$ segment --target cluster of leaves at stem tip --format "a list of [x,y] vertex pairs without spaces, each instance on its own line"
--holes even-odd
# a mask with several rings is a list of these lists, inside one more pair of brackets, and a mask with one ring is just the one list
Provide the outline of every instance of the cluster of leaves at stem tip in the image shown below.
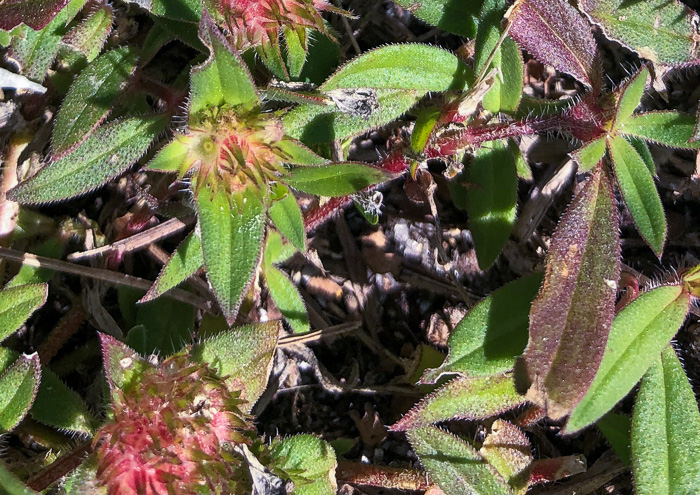
[[[391,428],[406,433],[431,481],[447,493],[524,493],[530,486],[582,470],[580,458],[535,459],[522,428],[544,417],[567,421],[562,431],[569,435],[597,422],[621,457],[631,464],[638,493],[687,493],[700,484],[700,417],[691,388],[670,343],[700,290],[696,268],[685,273],[678,281],[646,291],[615,307],[621,263],[616,189],[642,238],[657,257],[662,255],[668,231],[649,145],[700,149],[695,117],[674,111],[636,113],[653,72],[698,64],[697,15],[676,0],[635,3],[616,0],[535,0],[460,2],[395,0],[423,21],[474,41],[474,59],[464,60],[444,49],[422,44],[398,44],[367,51],[335,70],[314,62],[339,38],[321,14],[349,15],[324,0],[197,0],[136,2],[154,21],[141,46],[107,44],[115,12],[109,4],[82,0],[37,0],[0,4],[0,41],[24,78],[43,84],[50,66],[60,66],[49,83],[63,96],[43,169],[12,188],[7,198],[26,207],[67,200],[92,192],[140,164],[146,171],[173,173],[188,192],[175,210],[165,197],[150,197],[156,215],[196,217],[196,227],[181,243],[141,301],[145,307],[203,268],[228,326],[235,322],[254,281],[261,275],[286,321],[296,333],[310,328],[300,293],[277,265],[307,246],[307,233],[340,207],[355,201],[369,220],[377,221],[372,188],[401,176],[423,184],[427,160],[444,160],[455,205],[466,210],[480,268],[493,265],[509,237],[516,218],[518,178],[532,178],[514,139],[530,134],[560,132],[580,143],[571,156],[582,172],[591,172],[558,224],[549,248],[544,275],[534,274],[500,288],[474,307],[452,333],[445,363],[424,373],[421,383],[435,385],[444,374],[454,378],[434,391]],[[181,492],[244,493],[257,482],[253,470],[263,461],[272,481],[293,480],[295,493],[334,493],[336,459],[328,443],[307,434],[264,445],[252,431],[249,412],[265,387],[280,329],[279,322],[225,331],[156,363],[142,358],[133,349],[110,337],[101,336],[111,413],[104,424],[37,358],[1,348],[0,429],[10,431],[28,414],[45,425],[93,436],[94,455],[63,486],[70,493],[97,488],[112,493],[167,492],[166,481]],[[342,142],[405,116],[412,124],[410,135],[376,164],[353,162],[329,153],[328,142]],[[26,270],[0,292],[3,340],[46,301],[48,273]],[[523,96],[523,51],[579,82],[579,96],[553,103]],[[646,62],[615,89],[606,88],[593,24],[607,37],[636,52]],[[198,51],[188,74],[168,85],[148,74],[149,64],[173,38]],[[513,422],[495,420],[482,443],[472,443],[433,426],[442,420],[492,418],[517,407],[525,411]],[[610,412],[641,380],[633,418]],[[303,217],[295,193],[335,198]],[[147,353],[158,350],[145,330],[134,327],[126,341]],[[251,66],[277,79],[259,88],[251,76]],[[146,418],[143,405],[163,401],[162,418]],[[185,403],[199,408],[191,419],[176,413]],[[67,405],[62,414],[49,407],[58,396]],[[146,96],[159,98],[157,113]],[[182,400],[164,399],[166,390]]]

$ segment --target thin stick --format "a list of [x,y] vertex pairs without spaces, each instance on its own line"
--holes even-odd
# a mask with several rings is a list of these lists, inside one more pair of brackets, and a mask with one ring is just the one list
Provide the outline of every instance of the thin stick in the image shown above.
[[[0,248],[0,258],[22,263],[23,265],[54,270],[60,272],[94,279],[106,282],[110,284],[131,287],[145,291],[149,290],[153,282],[145,279],[108,270],[93,268],[44,257],[7,248]],[[167,292],[163,296],[194,306],[208,312],[212,313],[212,306],[210,302],[191,293],[180,289],[174,288]]]
[[324,338],[335,337],[357,330],[362,326],[362,322],[350,322],[337,325],[299,335],[292,335],[283,337],[279,339],[278,344],[279,347],[283,347],[298,344],[306,343],[320,340]]
[[183,221],[177,218],[173,218],[161,224],[129,237],[105,246],[81,252],[72,253],[67,256],[67,261],[76,261],[115,251],[131,252],[146,248],[151,244],[182,231],[193,223],[193,218]]

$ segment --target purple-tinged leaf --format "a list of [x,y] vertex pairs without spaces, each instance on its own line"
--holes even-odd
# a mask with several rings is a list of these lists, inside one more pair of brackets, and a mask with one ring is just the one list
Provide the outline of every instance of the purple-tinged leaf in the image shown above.
[[530,473],[529,469],[533,459],[530,442],[524,433],[516,426],[506,421],[497,419],[491,427],[491,432],[485,439],[479,452],[497,471],[508,483],[516,495],[523,495],[527,490]]
[[487,461],[466,442],[447,432],[432,426],[428,426],[409,430],[407,436],[416,454],[427,472],[431,482],[436,483],[445,495],[485,494],[492,495],[511,495],[512,491],[505,481]]
[[5,30],[9,30],[23,23],[35,30],[41,30],[53,20],[57,13],[63,9],[68,4],[70,0],[7,0],[0,4],[0,29]]
[[530,387],[527,398],[543,408],[551,418],[558,419],[566,416],[581,399],[593,381],[604,351],[614,314],[614,306],[620,267],[619,263],[620,251],[617,210],[610,180],[602,165],[598,166],[562,217],[553,235],[547,258],[547,264],[543,286],[531,309],[530,318],[530,339],[523,356]]
[[478,419],[495,416],[520,405],[525,402],[525,398],[516,391],[512,373],[475,378],[458,377],[426,397],[409,411],[402,419],[391,427],[391,431],[402,431],[452,419]]
[[597,48],[590,26],[574,7],[565,0],[518,0],[513,6],[508,16],[510,27],[509,33],[518,44],[540,61],[572,76],[589,86],[596,88],[600,85],[601,76],[597,66]]
[[219,376],[225,379],[230,387],[241,392],[241,399],[248,401],[244,408],[249,411],[265,389],[272,365],[275,350],[282,326],[280,321],[275,321],[239,327],[220,333],[193,346],[191,352],[191,356],[193,360],[207,365],[216,370]]
[[84,55],[86,61],[91,62],[99,55],[108,37],[112,31],[112,26],[114,19],[114,10],[109,4],[105,4],[92,11],[86,19],[72,29],[63,39],[63,43],[80,52]]
[[151,365],[140,357],[135,351],[123,343],[113,337],[102,333],[98,333],[100,340],[102,350],[103,364],[107,381],[113,396],[116,397],[115,391],[124,389],[137,382],[142,372]]
[[646,0],[640,1],[618,0],[579,0],[579,6],[593,21],[601,26],[605,35],[638,52],[641,57],[648,59],[655,63],[674,65],[696,63],[700,54],[697,41],[697,14],[677,0]]
[[586,458],[582,454],[562,457],[539,459],[534,460],[531,466],[529,484],[532,485],[557,481],[563,478],[582,473],[586,471]]
[[0,433],[5,433],[12,430],[24,417],[32,405],[38,389],[41,375],[41,367],[38,354],[34,353],[30,356],[22,356],[0,375]]

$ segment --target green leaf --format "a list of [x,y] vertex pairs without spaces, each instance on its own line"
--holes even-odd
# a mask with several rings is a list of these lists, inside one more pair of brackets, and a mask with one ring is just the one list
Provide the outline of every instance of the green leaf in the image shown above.
[[123,390],[128,388],[134,385],[138,386],[138,381],[143,372],[151,365],[140,357],[135,351],[123,343],[108,335],[98,332],[98,336],[100,340],[102,352],[103,366],[108,384],[112,393],[113,399],[119,396],[115,393],[118,389]]
[[491,425],[491,431],[484,441],[479,453],[485,460],[491,464],[502,477],[506,479],[515,494],[524,495],[527,490],[530,472],[530,468],[533,458],[530,442],[525,434],[516,426],[506,421],[498,419]]
[[89,435],[94,434],[94,427],[97,423],[95,419],[80,396],[62,382],[60,378],[48,368],[44,367],[41,373],[41,382],[29,414],[37,421],[49,426],[65,431],[77,432]]
[[412,133],[411,134],[411,146],[414,151],[421,154],[424,150],[429,140],[442,113],[441,109],[434,107],[430,107],[428,108],[422,109],[418,112]]
[[6,492],[6,495],[37,495],[39,493],[29,488],[17,478],[0,462],[0,484]]
[[656,63],[676,65],[690,63],[697,61],[699,53],[697,46],[695,15],[693,11],[676,0],[648,0],[640,1],[618,0],[579,0],[579,6],[593,21],[601,26],[605,35],[638,52],[640,56]]
[[275,145],[286,155],[285,162],[290,164],[307,166],[322,165],[328,163],[330,161],[317,154],[300,142],[294,139],[290,139],[285,137]]
[[209,281],[225,316],[230,325],[235,321],[239,307],[250,285],[261,256],[263,244],[266,215],[261,199],[251,187],[240,193],[240,198],[230,198],[223,188],[215,192],[206,184],[199,191],[196,202],[200,225],[203,256]]
[[152,300],[178,285],[193,275],[204,265],[204,261],[203,257],[200,237],[195,232],[191,232],[181,243],[164,266],[153,285],[145,295],[139,301],[141,304]]
[[[179,351],[185,346],[191,343],[194,334],[195,312],[191,306],[171,299],[163,298],[137,307],[134,327],[127,334],[126,343],[141,355],[171,355]],[[140,296],[140,291],[132,300]]]
[[136,51],[130,47],[122,47],[107,52],[99,57],[84,70],[80,73],[70,88],[58,113],[54,126],[52,141],[52,155],[54,159],[58,159],[74,149],[86,139],[104,119],[110,111],[116,98],[120,93],[127,79],[131,76],[138,58]]
[[290,137],[298,139],[309,145],[337,140],[357,135],[395,120],[416,103],[418,99],[424,95],[425,91],[415,91],[384,89],[378,89],[377,93],[378,109],[367,118],[342,112],[334,106],[300,105],[284,115],[283,120],[286,134]]
[[633,473],[637,495],[655,495],[688,494],[695,493],[700,485],[700,415],[696,398],[673,347],[667,346],[661,355],[661,360],[657,358],[642,380],[637,397],[632,424],[631,439]]
[[649,72],[646,66],[642,66],[618,91],[619,95],[612,130],[615,131],[625,124],[633,114],[640,102],[649,76]]
[[69,32],[63,39],[64,44],[80,52],[86,62],[92,62],[100,53],[108,37],[112,30],[112,25],[114,21],[114,10],[110,5],[106,4],[100,6],[92,11],[87,18]]
[[472,76],[471,71],[454,55],[443,49],[423,44],[393,44],[365,52],[340,68],[319,87],[321,91],[352,88],[394,89],[428,91],[462,90],[466,88]]
[[69,2],[69,0],[6,0],[0,6],[0,29],[5,30],[10,30],[23,23],[35,30],[41,30],[51,22],[56,16]]
[[389,180],[393,177],[381,169],[359,162],[336,162],[320,166],[310,167],[294,167],[290,169],[289,174],[281,179],[287,184],[303,192],[320,196],[337,197],[352,194],[366,188]]
[[177,20],[186,21],[191,23],[195,23],[199,22],[202,11],[202,0],[127,0],[131,3],[135,3],[155,15]]
[[302,214],[296,199],[292,193],[284,186],[278,184],[277,188],[282,187],[287,190],[282,198],[273,200],[269,208],[268,214],[275,226],[280,232],[286,238],[298,249],[303,252],[306,252],[306,233]]
[[690,304],[690,297],[678,285],[659,287],[643,294],[626,306],[615,318],[609,336],[604,355],[594,381],[581,401],[573,411],[566,426],[565,433],[573,433],[596,421],[624,398],[656,359],[661,351],[673,337],[684,320]]
[[495,472],[494,468],[466,442],[449,433],[435,427],[427,426],[407,431],[407,436],[416,454],[427,472],[431,482],[437,484],[446,495],[483,494],[496,495],[509,495],[513,493],[503,478]]
[[487,143],[478,149],[467,173],[467,180],[470,185],[467,197],[467,209],[469,216],[469,224],[473,239],[480,269],[485,270],[493,264],[509,237],[516,218],[517,196],[517,186],[518,178],[512,154],[503,142],[501,140]]
[[656,177],[656,167],[653,156],[650,151],[648,146],[644,140],[639,138],[628,136],[624,136],[627,141],[631,144],[640,156],[644,162],[646,166],[652,176]]
[[282,237],[277,231],[270,231],[267,238],[264,253],[264,262],[266,266],[273,264],[282,263],[288,259],[299,250],[289,242],[284,242]]
[[631,466],[630,439],[631,418],[628,416],[611,412],[599,419],[596,424],[603,434],[610,445],[623,463],[627,466]]
[[662,145],[678,148],[695,149],[700,149],[700,141],[688,142],[693,137],[696,122],[693,116],[672,111],[659,111],[633,115],[617,131],[628,136],[636,137]]
[[587,143],[572,154],[572,158],[579,164],[581,171],[588,171],[597,165],[604,156],[606,149],[606,136],[603,136]]
[[[23,265],[15,276],[5,285],[5,289],[16,287],[27,284],[47,283],[52,277],[55,271],[45,268]],[[41,244],[34,250],[34,254],[51,258],[58,259],[62,257],[64,245],[58,238],[53,237]],[[20,214],[25,209],[21,209]]]
[[223,105],[240,106],[244,109],[252,109],[261,103],[247,67],[213,23],[208,14],[203,13],[200,28],[200,37],[210,51],[210,56],[206,62],[192,69],[191,74],[191,87],[189,109],[190,115],[196,114],[211,107],[219,107]]
[[167,123],[167,117],[161,115],[149,117],[135,117],[109,123],[96,129],[85,142],[73,151],[62,158],[45,166],[38,174],[21,183],[9,192],[12,200],[25,204],[40,204],[64,200],[93,191],[111,179],[121,174],[134,164],[146,151],[155,137],[163,130]]
[[305,304],[299,292],[294,284],[285,273],[271,265],[267,265],[265,271],[265,275],[268,288],[274,302],[284,317],[289,323],[295,333],[304,333],[310,330],[309,322]]
[[398,422],[391,427],[390,431],[403,431],[443,421],[454,419],[480,419],[495,416],[525,403],[526,399],[516,391],[513,376],[509,373],[482,377],[458,377],[427,396],[415,406]]
[[556,419],[566,416],[585,394],[594,378],[604,352],[607,339],[612,324],[619,271],[620,244],[619,239],[618,214],[610,180],[603,166],[599,165],[566,210],[554,232],[547,257],[547,265],[542,289],[532,305],[530,316],[530,337],[523,358],[530,385],[527,396],[530,401],[543,408],[549,417]]
[[162,172],[181,172],[188,169],[188,160],[190,160],[192,141],[179,134],[175,134],[173,140],[160,149],[153,159],[147,165],[145,169]]
[[469,38],[473,38],[475,34],[476,18],[479,12],[482,0],[422,0],[420,3],[413,0],[394,0],[397,4],[404,8],[409,9],[414,16],[431,25],[439,28],[445,31]]
[[608,139],[608,147],[615,174],[624,200],[638,231],[657,256],[661,256],[666,238],[667,226],[664,210],[652,176],[645,162],[636,150],[627,140],[620,136],[616,136]]
[[282,27],[283,34],[287,51],[286,55],[287,65],[289,71],[289,75],[293,78],[297,78],[301,72],[306,61],[307,54],[308,30],[304,28],[295,29],[287,27]]
[[501,373],[513,368],[515,358],[521,354],[527,344],[530,306],[539,289],[542,279],[541,274],[534,274],[508,284],[492,293],[472,308],[451,333],[448,341],[449,353],[443,364],[437,369],[427,370],[420,383],[435,383],[443,374],[458,373],[470,376],[488,375]]
[[228,384],[234,389],[241,390],[241,399],[248,401],[244,410],[249,411],[265,389],[271,368],[279,334],[281,330],[281,321],[275,321],[239,327],[219,334],[194,345],[191,351],[192,359],[201,363],[205,363],[217,371],[218,375],[226,379]]
[[0,341],[4,340],[10,335],[20,328],[23,323],[38,309],[45,303],[48,295],[48,285],[44,283],[40,284],[23,285],[11,288],[6,288],[0,292]]
[[275,468],[284,472],[294,483],[294,495],[335,495],[338,489],[335,474],[337,463],[335,452],[329,443],[312,435],[301,434],[272,442],[270,453]]
[[5,433],[10,431],[25,417],[33,402],[37,392],[41,375],[41,368],[38,353],[30,356],[22,356],[0,376],[0,433]]

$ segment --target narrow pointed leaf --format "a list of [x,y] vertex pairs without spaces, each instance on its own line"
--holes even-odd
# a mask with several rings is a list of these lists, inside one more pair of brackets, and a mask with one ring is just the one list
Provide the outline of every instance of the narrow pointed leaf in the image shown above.
[[231,205],[229,196],[222,188],[215,192],[205,185],[200,189],[197,199],[197,209],[200,221],[202,248],[208,278],[225,316],[230,325],[234,322],[240,305],[249,287],[260,259],[264,237],[264,231],[266,215],[261,200],[251,188],[247,188],[242,194],[243,207],[239,212],[237,203]]
[[607,442],[626,466],[631,466],[630,447],[630,439],[631,417],[624,415],[610,412],[596,422],[596,425],[604,435]]
[[508,18],[510,26],[509,34],[518,44],[542,62],[569,74],[589,86],[597,86],[599,76],[595,67],[597,48],[589,25],[574,7],[565,0],[519,0],[514,5]]
[[191,152],[191,144],[186,137],[176,133],[173,140],[159,150],[155,157],[147,164],[146,169],[162,172],[180,172],[188,169],[188,162]]
[[287,275],[272,265],[268,265],[265,270],[265,275],[269,291],[275,304],[293,329],[294,333],[304,333],[310,330],[309,322],[305,304],[299,292],[294,284]]
[[285,137],[275,145],[284,152],[287,156],[285,161],[291,164],[295,165],[310,166],[321,165],[329,163],[329,160],[317,154],[297,140],[291,139]]
[[622,125],[627,122],[640,102],[649,76],[649,70],[643,65],[639,71],[630,78],[619,90],[619,98],[614,119],[613,130],[617,130]]
[[517,172],[512,154],[501,140],[488,143],[478,149],[475,157],[468,171],[467,181],[474,186],[469,188],[467,198],[467,209],[469,216],[469,224],[473,239],[480,269],[485,270],[493,264],[509,237],[516,219],[517,193]]
[[[283,27],[283,33],[287,50],[287,65],[291,78],[297,78],[300,74],[306,60],[307,54],[307,47],[305,42],[300,37],[299,33],[296,29]],[[304,33],[304,37],[308,37],[308,34],[305,28],[301,28]]]
[[163,130],[168,120],[163,116],[136,117],[112,122],[100,127],[83,143],[73,151],[62,158],[45,166],[38,174],[23,182],[9,192],[12,200],[25,204],[42,204],[71,198],[93,191],[108,181],[129,169],[146,151],[155,137]]
[[597,165],[605,154],[606,148],[606,137],[603,136],[587,143],[581,148],[572,154],[573,159],[579,164],[581,171],[588,171]]
[[275,226],[280,232],[287,239],[298,249],[304,253],[306,249],[306,232],[304,226],[302,214],[296,199],[289,190],[284,197],[273,201],[269,208],[269,216]]
[[285,183],[303,192],[322,196],[335,197],[349,195],[366,188],[389,180],[393,177],[381,169],[359,162],[336,162],[320,166],[312,167],[295,167],[290,170],[288,175],[282,179]]
[[509,486],[488,462],[467,443],[453,435],[435,427],[428,426],[410,430],[407,434],[410,443],[426,471],[432,483],[436,483],[445,495],[485,494],[494,495],[508,495],[513,494]]
[[471,378],[463,377],[456,378],[426,397],[409,411],[402,419],[391,427],[391,431],[403,431],[452,419],[480,419],[495,416],[520,405],[525,402],[525,398],[516,391],[512,373],[503,373],[498,375]]
[[632,450],[632,465],[636,491],[637,495],[663,495],[695,493],[700,485],[700,416],[695,396],[682,367],[681,363],[672,347],[667,346],[658,360],[651,366],[641,382],[634,411],[631,440]]
[[41,368],[38,353],[31,356],[23,356],[0,375],[0,434],[10,431],[22,420],[29,410],[36,395],[41,375]]
[[518,427],[506,421],[497,419],[491,427],[491,431],[484,441],[479,453],[485,458],[508,483],[516,494],[524,495],[528,488],[529,468],[533,458],[530,442],[526,436]]
[[63,43],[81,52],[87,62],[92,62],[100,53],[109,35],[112,31],[112,24],[114,21],[114,10],[110,5],[106,4],[92,11],[88,17],[77,26],[72,29],[63,39]]
[[642,237],[657,255],[661,256],[666,238],[667,226],[664,210],[652,176],[645,162],[636,150],[627,140],[620,136],[614,136],[608,140],[609,151],[615,173],[623,198],[638,231]]
[[258,106],[261,103],[247,67],[222,35],[206,12],[202,16],[200,28],[200,37],[210,51],[210,55],[206,62],[194,68],[191,73],[190,114],[195,114],[211,107],[218,107],[224,105],[239,105],[248,109]]
[[656,359],[658,355],[675,334],[685,318],[690,305],[690,296],[679,286],[663,286],[642,294],[628,305],[615,317],[604,355],[594,381],[584,397],[572,413],[566,426],[565,433],[573,433],[593,423],[614,407],[616,403],[624,398]]
[[605,35],[638,52],[641,57],[648,59],[655,63],[676,65],[689,63],[697,60],[700,54],[697,44],[696,14],[677,0],[648,0],[640,1],[618,0],[579,0],[579,6],[593,21],[601,26]]
[[433,91],[459,90],[466,89],[471,71],[454,55],[443,49],[423,44],[393,44],[365,52],[340,68],[336,73],[329,77],[319,89],[325,91],[337,89],[355,88],[393,89]]
[[44,283],[40,284],[23,285],[11,288],[6,288],[0,292],[0,341],[4,340],[10,335],[20,328],[23,323],[30,317],[32,313],[42,306],[46,301],[48,294],[48,285]]
[[662,145],[677,148],[700,149],[700,141],[688,142],[693,138],[696,121],[693,116],[672,111],[659,111],[634,115],[623,124],[618,131],[629,136],[636,137]]
[[176,286],[190,277],[205,264],[203,257],[200,237],[195,232],[191,232],[181,243],[164,266],[154,284],[139,302],[143,303],[154,299]]
[[241,398],[248,402],[245,409],[249,411],[265,389],[271,368],[279,334],[281,330],[281,322],[275,321],[239,327],[226,331],[193,346],[191,353],[192,358],[198,362],[205,363],[214,368],[221,377],[226,379],[232,388],[241,391]]
[[[30,411],[30,415],[37,421],[49,426],[65,431],[77,432],[90,435],[94,432],[94,428],[97,423],[95,419],[80,396],[61,381],[61,379],[49,369],[44,367],[41,374],[41,380],[36,397]],[[61,407],[56,407],[58,403]]]
[[429,107],[418,111],[415,123],[411,135],[411,146],[413,150],[419,153],[423,152],[429,140],[442,113],[440,109],[436,107]]
[[655,177],[657,176],[656,167],[653,157],[646,142],[642,139],[625,135],[625,139],[631,144],[640,156],[644,162],[652,176]]
[[87,138],[109,113],[125,83],[132,73],[138,58],[136,51],[130,47],[121,47],[105,53],[81,72],[71,86],[58,113],[54,127],[52,141],[52,155],[56,160],[74,149]]
[[301,434],[279,440],[274,440],[270,448],[270,455],[275,468],[285,472],[294,483],[294,493],[300,495],[336,495],[338,488],[335,473],[337,466],[336,454],[332,446],[324,440],[308,434]]
[[478,16],[480,8],[480,2],[472,0],[453,0],[449,1],[441,0],[424,0],[417,4],[414,0],[396,0],[397,4],[404,8],[409,9],[414,16],[431,25],[439,28],[445,31],[469,38],[473,38],[475,34],[476,18]]
[[23,23],[35,30],[42,30],[69,2],[69,0],[6,0],[0,6],[0,29],[5,30],[9,30]]
[[458,373],[468,376],[477,376],[501,373],[513,368],[515,358],[521,354],[527,343],[530,306],[539,289],[542,279],[541,274],[534,274],[508,284],[492,293],[476,305],[458,324],[448,339],[449,353],[443,364],[439,368],[427,370],[421,379],[421,383],[435,383],[443,374]]
[[538,296],[533,303],[530,315],[530,339],[523,357],[530,385],[527,398],[541,407],[553,418],[560,418],[568,414],[581,399],[593,380],[603,354],[612,322],[619,270],[620,249],[617,211],[610,180],[600,164],[560,220],[551,241],[543,286]]

